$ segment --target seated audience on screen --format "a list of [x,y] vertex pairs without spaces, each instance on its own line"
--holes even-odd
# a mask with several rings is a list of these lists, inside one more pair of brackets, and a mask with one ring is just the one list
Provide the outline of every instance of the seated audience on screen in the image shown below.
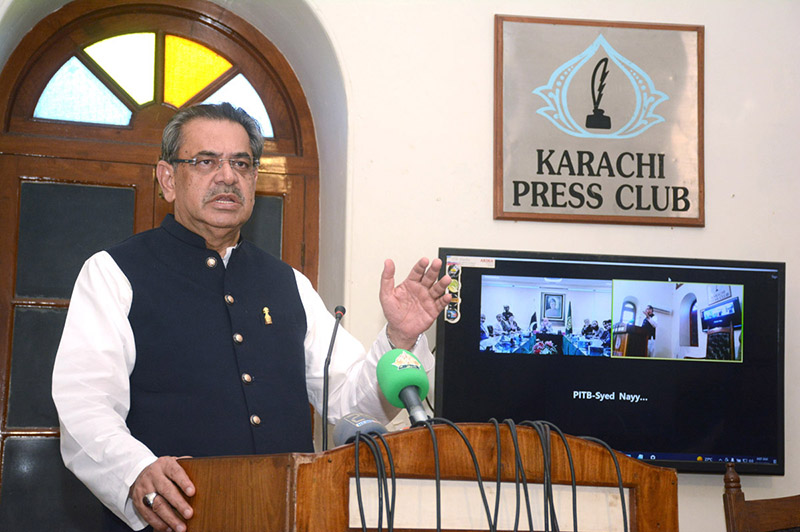
[[499,335],[508,332],[508,326],[503,318],[502,313],[496,315],[496,322],[493,326],[494,332],[495,335]]
[[602,347],[610,347],[612,322],[611,320],[603,320],[603,328],[600,332],[597,337],[602,341]]
[[491,334],[490,326],[486,324],[486,318],[485,314],[480,314],[480,339],[483,340],[489,338]]

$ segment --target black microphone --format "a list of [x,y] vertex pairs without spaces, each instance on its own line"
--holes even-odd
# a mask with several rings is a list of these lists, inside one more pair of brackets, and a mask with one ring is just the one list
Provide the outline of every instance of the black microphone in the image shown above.
[[411,352],[401,349],[393,349],[385,354],[378,362],[376,370],[379,387],[389,402],[396,407],[407,409],[412,425],[428,420],[428,416],[421,402],[426,396],[429,390],[429,381],[420,361]]
[[323,451],[327,451],[328,445],[327,439],[328,433],[328,399],[329,377],[329,366],[337,332],[340,322],[346,311],[344,307],[340,305],[334,309],[335,323],[324,366],[323,381],[323,397],[322,420],[322,447]]
[[338,446],[351,443],[356,439],[357,433],[366,434],[383,434],[387,433],[387,429],[375,419],[365,414],[355,412],[348,414],[342,418],[334,427],[333,434],[333,440],[334,446]]

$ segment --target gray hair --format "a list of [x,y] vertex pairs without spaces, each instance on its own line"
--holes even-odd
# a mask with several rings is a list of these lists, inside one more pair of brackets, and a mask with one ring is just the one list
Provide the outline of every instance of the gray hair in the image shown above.
[[162,137],[161,159],[171,163],[176,159],[183,139],[182,137],[183,127],[192,120],[200,118],[215,120],[225,120],[240,124],[245,130],[249,138],[250,146],[255,163],[259,161],[262,153],[264,140],[258,122],[241,108],[236,108],[229,103],[225,102],[220,104],[204,104],[192,106],[178,111],[172,118],[164,129]]

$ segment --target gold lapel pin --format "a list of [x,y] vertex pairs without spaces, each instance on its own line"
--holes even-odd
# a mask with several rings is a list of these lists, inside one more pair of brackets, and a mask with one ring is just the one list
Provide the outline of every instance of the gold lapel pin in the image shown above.
[[272,324],[272,319],[269,313],[269,308],[265,306],[262,310],[262,311],[264,315],[264,321],[265,325],[268,325]]

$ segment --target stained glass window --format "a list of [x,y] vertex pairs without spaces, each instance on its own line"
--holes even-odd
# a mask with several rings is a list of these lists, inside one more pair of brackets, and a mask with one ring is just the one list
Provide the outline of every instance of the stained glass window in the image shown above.
[[[274,133],[270,118],[261,98],[253,86],[242,73],[234,75],[236,67],[219,54],[197,42],[173,35],[166,35],[164,39],[164,87],[163,102],[179,108],[222,76],[234,76],[203,102],[218,103],[226,101],[244,109],[259,121],[264,137],[273,137]],[[106,125],[128,126],[137,108],[131,109],[77,57],[72,57],[53,76],[40,96],[34,111],[34,118]],[[151,32],[117,35],[92,44],[84,49],[88,57],[107,73],[121,89],[128,93],[138,106],[143,106],[161,98],[155,92],[156,82],[156,34]]]
[[242,74],[238,75],[205,100],[203,103],[209,103],[216,104],[224,102],[235,102],[236,106],[240,107],[258,121],[261,127],[261,132],[264,137],[271,137],[274,135],[270,119],[262,101],[260,97],[253,87]]
[[135,33],[116,36],[96,43],[86,48],[85,52],[101,67],[140,105],[150,102],[154,99],[155,49],[155,33]]
[[196,42],[167,34],[165,41],[165,88],[164,101],[177,107],[181,106],[231,67],[230,63],[218,54]]
[[33,114],[35,118],[114,125],[125,125],[129,124],[132,113],[108,88],[75,57],[71,57],[53,76],[42,93]]

